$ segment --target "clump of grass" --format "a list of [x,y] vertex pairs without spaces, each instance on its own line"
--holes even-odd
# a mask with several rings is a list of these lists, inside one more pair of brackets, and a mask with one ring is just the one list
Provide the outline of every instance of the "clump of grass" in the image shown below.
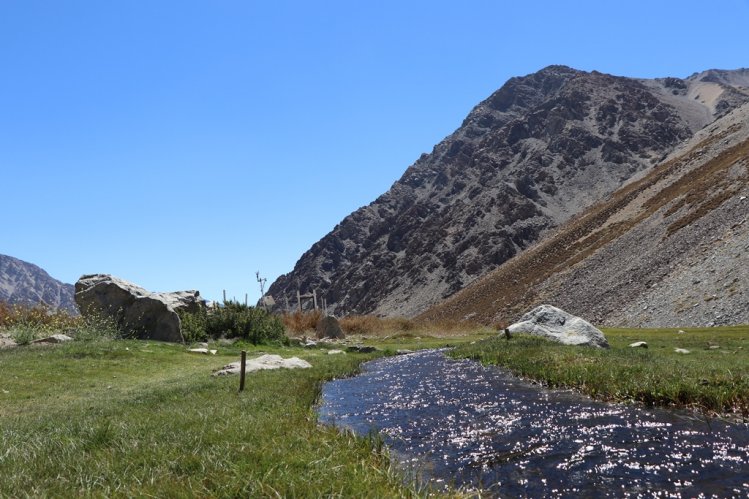
[[[749,326],[720,328],[690,329],[681,335],[675,330],[642,330],[610,329],[605,331],[611,349],[566,346],[533,336],[517,335],[510,340],[497,337],[457,348],[451,355],[479,360],[484,363],[503,366],[518,375],[540,381],[551,387],[575,388],[598,399],[622,402],[637,402],[651,406],[655,405],[693,408],[708,413],[729,413],[749,418]],[[650,348],[629,348],[629,344],[637,341],[646,341]],[[675,352],[676,347],[691,351],[686,355]]]

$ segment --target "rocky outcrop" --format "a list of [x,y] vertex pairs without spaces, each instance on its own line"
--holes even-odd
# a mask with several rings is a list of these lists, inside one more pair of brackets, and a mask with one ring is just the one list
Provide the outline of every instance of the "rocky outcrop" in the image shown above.
[[75,300],[82,315],[103,314],[114,319],[128,333],[140,338],[171,342],[184,342],[177,310],[193,311],[204,305],[198,291],[185,291],[170,293],[152,293],[137,285],[107,274],[83,275],[75,285]]
[[411,165],[389,191],[370,204],[351,214],[301,256],[292,272],[278,278],[269,289],[277,304],[296,303],[296,293],[316,290],[336,315],[369,313],[412,316],[450,296],[517,255],[586,208],[603,199],[630,180],[653,167],[705,125],[749,99],[749,76],[741,72],[705,72],[686,79],[672,78],[641,80],[585,72],[562,66],[551,66],[531,75],[514,78],[471,111],[460,128]]
[[552,235],[454,296],[428,310],[420,318],[430,320],[459,320],[469,317],[475,321],[489,323],[512,319],[540,303],[552,303],[601,325],[640,327],[700,327],[749,323],[749,244],[749,105],[744,105],[707,126],[647,174],[617,191],[604,202],[583,212]]
[[74,289],[72,285],[63,283],[53,278],[45,271],[36,265],[5,255],[0,255],[0,302],[30,306],[41,305],[53,310],[62,310],[72,314],[78,313],[74,300]]
[[609,348],[607,340],[601,331],[583,319],[572,315],[560,309],[550,305],[541,305],[521,317],[519,321],[508,328],[511,335],[522,333],[546,338],[565,345],[588,346],[603,348]]
[[328,338],[331,339],[342,339],[346,337],[338,321],[334,316],[326,316],[319,320],[316,326],[316,335],[318,339]]

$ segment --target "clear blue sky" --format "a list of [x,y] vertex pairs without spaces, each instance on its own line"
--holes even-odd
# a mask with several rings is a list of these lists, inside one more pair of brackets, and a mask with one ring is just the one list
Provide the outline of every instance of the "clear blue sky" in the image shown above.
[[458,127],[471,108],[513,76],[528,74],[552,63],[634,77],[685,76],[703,69],[749,67],[749,0],[703,1],[462,1],[297,2],[275,1],[75,1],[0,0],[0,208],[4,219],[0,252],[40,265],[54,277],[73,284],[82,273],[111,273],[157,291],[198,288],[207,298],[218,299],[225,288],[230,296],[259,298],[256,269],[269,280],[291,270],[301,254],[351,212],[386,191],[416,158]]

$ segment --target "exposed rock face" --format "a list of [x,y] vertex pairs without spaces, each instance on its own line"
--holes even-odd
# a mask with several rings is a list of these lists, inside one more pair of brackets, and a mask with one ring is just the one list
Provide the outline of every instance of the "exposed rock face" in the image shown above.
[[203,305],[198,291],[184,291],[172,293],[152,293],[132,283],[107,274],[83,275],[75,285],[75,300],[82,314],[102,313],[115,319],[127,331],[139,338],[173,342],[184,342],[177,309],[194,310]]
[[511,334],[523,333],[543,337],[567,345],[581,345],[602,348],[609,348],[608,343],[602,332],[588,322],[551,305],[541,305],[521,317],[520,321],[512,325],[508,328]]
[[337,319],[332,316],[326,316],[319,320],[316,327],[316,336],[320,339],[324,338],[339,339],[346,338]]
[[33,306],[42,304],[52,309],[60,309],[73,314],[78,314],[73,297],[74,289],[72,285],[63,283],[53,278],[45,271],[36,265],[5,255],[0,255],[0,301],[12,304],[19,304]]
[[603,325],[641,327],[664,327],[705,326],[749,323],[749,196],[749,105],[744,105],[707,126],[646,175],[615,192],[608,200],[580,214],[554,234],[454,296],[423,314],[424,319],[461,319],[469,316],[474,320],[489,323],[514,317],[540,303],[552,302],[567,310]]
[[412,316],[451,295],[519,253],[588,206],[602,199],[638,174],[650,168],[705,125],[749,99],[749,76],[744,72],[711,71],[684,79],[638,80],[576,70],[562,66],[551,66],[528,76],[510,79],[504,86],[472,110],[459,129],[410,166],[401,179],[373,203],[352,213],[302,256],[291,273],[277,278],[268,291],[281,305],[284,294],[293,304],[298,288],[304,293],[316,289],[336,314],[363,313]]

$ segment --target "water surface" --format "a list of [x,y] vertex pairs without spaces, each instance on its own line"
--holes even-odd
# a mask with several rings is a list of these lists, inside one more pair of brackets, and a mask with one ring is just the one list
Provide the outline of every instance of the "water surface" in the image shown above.
[[439,351],[425,351],[407,355],[380,359],[365,364],[361,376],[325,383],[320,410],[320,421],[351,429],[361,435],[379,431],[403,468],[418,479],[435,485],[482,489],[496,496],[565,497],[639,496],[646,497],[749,497],[749,427],[665,410],[652,410],[596,402],[570,391],[548,390],[516,378],[498,367],[484,367],[473,361],[448,359]]

